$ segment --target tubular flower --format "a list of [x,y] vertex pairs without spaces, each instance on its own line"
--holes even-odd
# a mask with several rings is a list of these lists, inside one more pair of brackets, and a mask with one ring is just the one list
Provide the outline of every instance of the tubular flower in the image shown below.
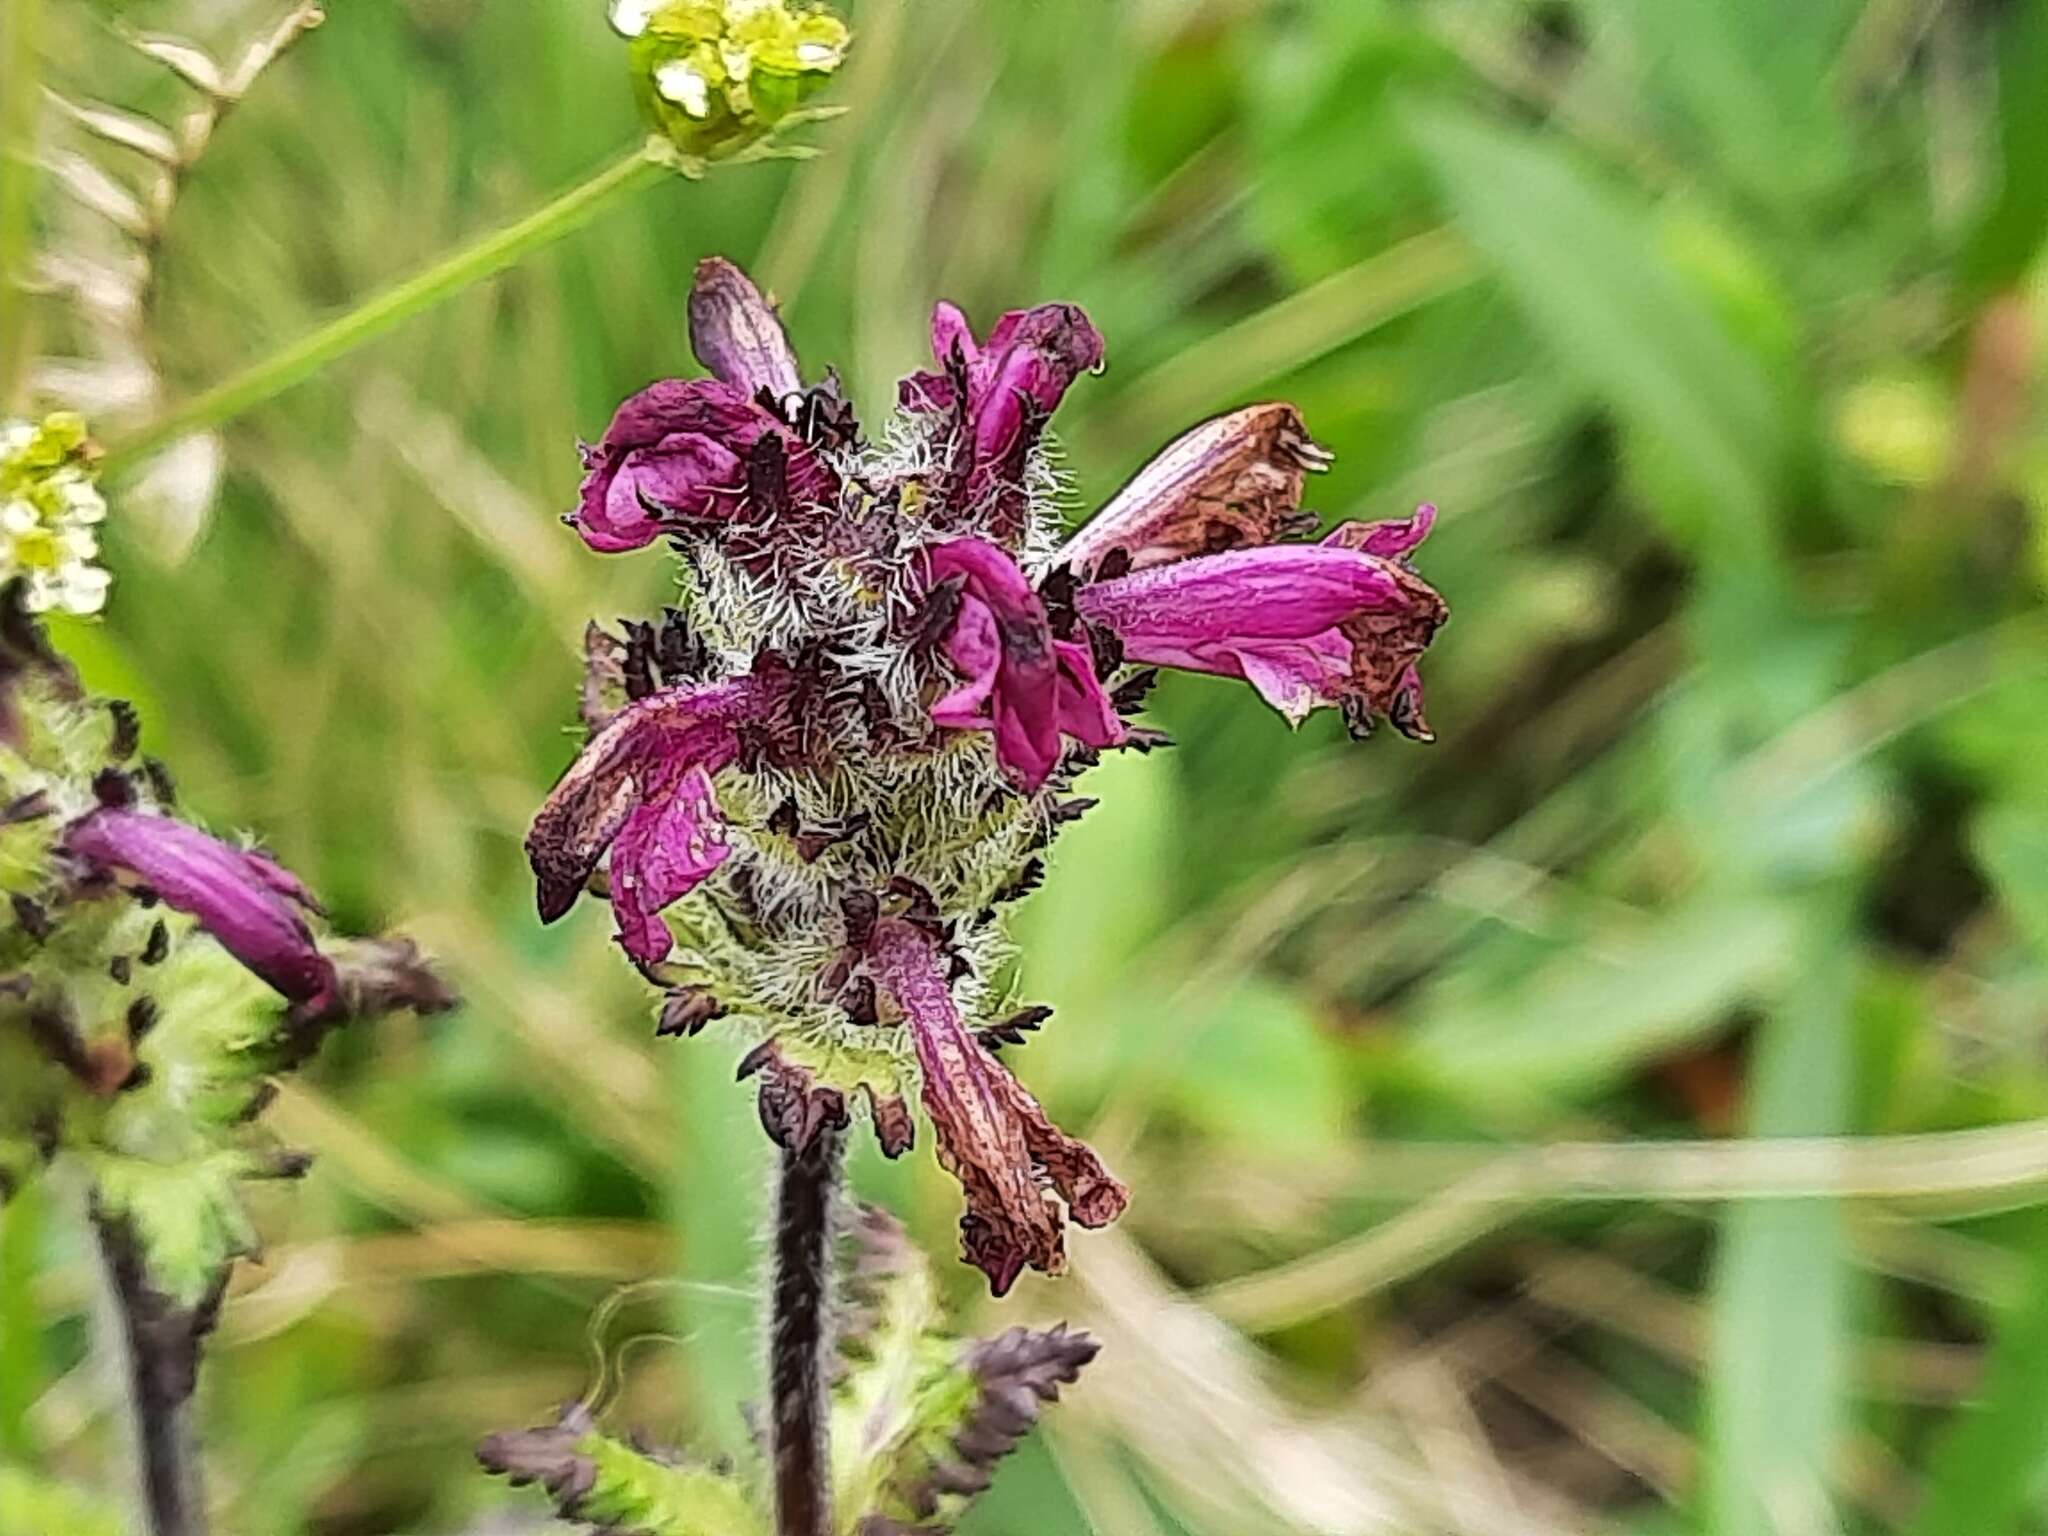
[[595,736],[543,805],[527,839],[543,922],[566,913],[608,849],[612,855],[610,893],[622,947],[644,965],[661,961],[672,948],[671,936],[657,914],[716,870],[731,853],[713,791],[712,775],[734,759],[740,748],[739,726],[768,708],[768,688],[750,676],[699,687],[667,688],[625,705]]
[[685,1038],[715,1026],[750,1042],[741,1075],[756,1080],[764,1127],[786,1147],[868,1118],[891,1157],[913,1145],[919,1105],[966,1197],[962,1247],[1000,1293],[1026,1268],[1059,1269],[1067,1220],[1097,1227],[1122,1211],[1126,1192],[1086,1147],[1060,1133],[996,1051],[1022,1044],[1050,1010],[1019,1007],[1000,909],[1043,878],[1043,849],[1090,803],[1067,794],[1100,751],[1160,741],[1131,723],[1155,662],[1243,677],[1295,719],[1322,702],[1421,731],[1413,664],[1444,608],[1405,562],[1428,517],[1295,545],[1304,477],[1328,463],[1288,405],[1255,406],[1201,426],[1170,448],[1062,550],[1046,427],[1069,386],[1102,362],[1102,340],[1079,309],[1053,304],[1006,314],[980,342],[958,310],[941,304],[932,323],[937,367],[903,381],[896,419],[870,441],[831,376],[807,385],[773,308],[736,268],[718,260],[700,266],[689,307],[691,342],[715,379],[656,383],[628,401],[594,450],[573,525],[595,549],[623,551],[666,537],[683,559],[683,600],[655,620],[586,635],[585,749],[544,805],[528,840],[544,920],[560,916],[586,887],[609,894],[623,947],[664,994],[659,1032]]
[[320,950],[300,912],[319,908],[300,880],[262,854],[230,845],[168,816],[103,806],[72,823],[65,833],[64,847],[101,874],[129,876],[173,909],[187,914],[248,969],[309,1014],[321,1014],[334,1000],[335,966]]
[[616,553],[642,548],[667,532],[680,532],[693,524],[737,517],[763,492],[756,482],[764,475],[778,476],[785,496],[807,504],[835,496],[837,480],[815,452],[753,396],[753,389],[720,380],[667,381],[651,385],[622,404],[599,444],[584,449],[585,474],[577,510],[566,519],[598,553]]
[[1079,373],[1101,367],[1103,340],[1081,310],[1072,305],[1056,304],[1006,313],[979,345],[963,313],[944,301],[934,309],[931,346],[942,371],[913,374],[900,385],[899,402],[908,411],[952,411],[963,425],[954,445],[955,471],[966,506],[978,511],[993,533],[1015,542],[1029,522],[1030,466],[1045,424]]
[[996,1296],[1006,1293],[1026,1265],[1056,1274],[1064,1265],[1062,1221],[1057,1204],[1040,1186],[1049,1184],[1083,1227],[1103,1227],[1123,1212],[1128,1193],[1085,1145],[1059,1132],[1011,1072],[964,1026],[941,967],[939,946],[930,937],[902,919],[877,923],[867,951],[876,977],[904,1016],[923,1078],[922,1100],[936,1128],[940,1160],[961,1181],[968,1203],[961,1224],[966,1258],[984,1271]]
[[1127,733],[1097,678],[1089,647],[1073,640],[1054,640],[1046,609],[1010,556],[983,540],[963,537],[933,546],[926,556],[934,581],[958,583],[959,612],[946,638],[947,655],[965,679],[931,706],[931,719],[940,726],[993,731],[997,760],[1027,792],[1042,786],[1059,761],[1062,734],[1097,749],[1123,744]]

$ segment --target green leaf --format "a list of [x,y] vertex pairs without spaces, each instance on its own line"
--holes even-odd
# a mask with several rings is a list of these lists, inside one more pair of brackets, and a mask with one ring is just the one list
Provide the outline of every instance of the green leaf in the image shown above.
[[119,1513],[86,1494],[37,1475],[22,1467],[0,1463],[0,1536],[114,1536],[122,1536],[125,1524]]
[[1169,1088],[1174,1106],[1185,1119],[1226,1142],[1248,1143],[1277,1158],[1326,1149],[1341,1138],[1352,1105],[1339,1053],[1303,1000],[1281,985],[1252,976],[1203,1007],[1200,1003],[1175,1020],[1172,1029],[1145,1036],[1150,1049],[1175,1051],[1177,1064]]
[[256,1252],[258,1240],[240,1201],[239,1181],[259,1171],[250,1155],[233,1148],[190,1161],[166,1165],[93,1153],[85,1154],[99,1206],[110,1215],[125,1218],[136,1232],[151,1283],[184,1308],[198,1305],[232,1259]]
[[704,1468],[666,1464],[608,1437],[590,1434],[577,1447],[595,1465],[597,1482],[577,1513],[579,1519],[654,1536],[752,1536],[768,1528],[736,1481]]
[[[1843,1211],[1831,1200],[1781,1200],[1738,1203],[1724,1216],[1711,1306],[1714,1340],[1708,1392],[1709,1458],[1705,1487],[1710,1529],[1722,1536],[1753,1536],[1778,1529],[1832,1529],[1823,1481],[1845,1406],[1850,1263]],[[1801,982],[1762,1025],[1751,1068],[1749,1133],[1756,1137],[1838,1134],[1849,1129],[1851,1010],[1855,966],[1852,942],[1835,897],[1822,896],[1804,948]]]
[[516,1487],[538,1482],[547,1491],[562,1519],[620,1536],[767,1536],[768,1525],[743,1488],[733,1478],[686,1461],[641,1450],[598,1432],[586,1408],[572,1404],[555,1424],[489,1435],[477,1449],[478,1460],[491,1472],[506,1476]]
[[1773,543],[1767,513],[1789,449],[1776,392],[1759,363],[1739,347],[1704,300],[1675,276],[1663,258],[1647,211],[1586,173],[1559,143],[1496,127],[1466,113],[1417,109],[1408,114],[1409,131],[1439,177],[1464,234],[1482,250],[1564,368],[1684,474],[1668,484],[1662,509],[1675,535],[1704,561],[1763,564]]
[[1732,1007],[1773,993],[1790,967],[1791,951],[1784,909],[1766,902],[1728,903],[1702,901],[1683,906],[1636,931],[1597,929],[1576,933],[1512,982],[1482,989],[1468,973],[1433,984],[1403,1049],[1410,1066],[1469,1097],[1511,1101],[1593,1089],[1725,1020]]
[[1907,1536],[2002,1536],[2017,1531],[2031,1494],[2048,1472],[2048,1372],[2040,1368],[2048,1355],[2048,1226],[2035,1218],[2014,1305],[1996,1327],[1982,1381],[1974,1399],[1937,1444],[1929,1464],[1924,1502]]
[[891,1481],[916,1469],[910,1458],[924,1435],[956,1426],[971,1396],[967,1377],[957,1369],[958,1343],[944,1334],[939,1299],[929,1266],[892,1217],[875,1207],[865,1207],[856,1230],[856,1250],[840,1344],[847,1368],[833,1390],[831,1435],[835,1500],[841,1510],[866,1511],[876,1508]]
[[1966,293],[1975,299],[2019,281],[2032,265],[2048,232],[2048,88],[2048,0],[2023,0],[2004,23],[2005,35],[1998,41],[2000,178],[1961,255],[1959,277]]
[[1844,169],[1846,142],[1835,92],[1814,88],[1833,68],[1857,8],[1840,0],[1811,0],[1791,8],[1770,0],[1661,0],[1649,6],[1626,1],[1606,6],[1618,26],[1628,31],[1651,67],[1654,107],[1675,104],[1683,110],[1685,129],[1700,143],[1689,158],[1710,160],[1719,177],[1785,208],[1821,191]]

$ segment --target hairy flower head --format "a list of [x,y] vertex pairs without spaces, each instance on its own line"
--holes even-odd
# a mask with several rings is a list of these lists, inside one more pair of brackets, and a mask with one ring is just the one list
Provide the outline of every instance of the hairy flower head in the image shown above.
[[808,386],[772,307],[736,267],[714,260],[701,266],[689,307],[692,344],[714,379],[658,381],[629,398],[585,459],[579,506],[565,518],[593,550],[612,554],[667,541],[682,560],[682,601],[652,621],[588,633],[584,717],[592,737],[537,816],[528,840],[543,919],[554,920],[587,888],[609,895],[622,949],[665,993],[661,1032],[692,1035],[715,1021],[754,1043],[741,1074],[759,1079],[763,1125],[786,1146],[801,1145],[864,1108],[890,1156],[911,1145],[920,1104],[965,1195],[963,1250],[1001,1293],[1024,1268],[1060,1269],[1066,1221],[1098,1227],[1121,1213],[1127,1193],[1087,1147],[1058,1130],[1002,1058],[1049,1010],[1017,1007],[1001,908],[1040,882],[1045,848],[1089,803],[1068,793],[1101,751],[1156,747],[1164,738],[1131,722],[1158,664],[1245,679],[1292,722],[1327,704],[1362,736],[1377,718],[1426,739],[1416,665],[1446,609],[1408,562],[1433,516],[1340,528],[1320,544],[1282,542],[1315,524],[1299,510],[1306,476],[1328,465],[1290,405],[1257,405],[1195,428],[1140,473],[1095,522],[1064,543],[1047,425],[1070,386],[1102,365],[1103,340],[1080,309],[1056,303],[1004,314],[982,338],[951,304],[933,315],[934,367],[903,381],[896,417],[869,437],[829,374]]
[[36,423],[23,420],[0,421],[0,582],[20,580],[22,605],[30,612],[96,613],[103,607],[110,578],[95,562],[99,548],[94,528],[105,516],[106,506],[96,486],[95,451],[82,417],[59,411]]
[[254,1243],[234,1190],[239,1179],[302,1172],[305,1159],[265,1145],[250,1123],[266,1101],[271,1076],[302,1061],[338,1022],[399,1007],[433,1011],[453,1001],[405,940],[342,941],[314,931],[320,910],[302,883],[258,849],[209,834],[178,816],[169,772],[140,752],[140,720],[124,701],[92,698],[23,607],[24,581],[0,589],[0,1086],[0,1201],[45,1163],[61,1158],[82,1170],[98,1210],[132,1228],[153,1286],[188,1303],[220,1282],[227,1261]]

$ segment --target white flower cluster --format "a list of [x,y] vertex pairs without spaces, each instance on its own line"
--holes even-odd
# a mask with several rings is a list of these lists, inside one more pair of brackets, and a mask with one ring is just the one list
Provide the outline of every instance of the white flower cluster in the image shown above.
[[105,517],[106,505],[96,485],[90,446],[84,421],[74,413],[60,411],[37,423],[12,419],[0,424],[0,585],[18,579],[24,583],[23,604],[30,612],[96,613],[103,608],[111,577],[95,563],[99,544],[93,527]]

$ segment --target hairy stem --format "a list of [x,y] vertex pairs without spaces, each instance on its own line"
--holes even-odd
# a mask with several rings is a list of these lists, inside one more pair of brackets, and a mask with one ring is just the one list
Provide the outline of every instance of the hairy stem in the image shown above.
[[671,163],[650,144],[640,146],[530,214],[446,256],[427,269],[392,286],[274,354],[186,402],[108,448],[102,471],[109,479],[139,466],[157,451],[189,433],[214,427],[286,390],[358,346],[582,226],[620,195],[671,174]]
[[206,1524],[192,1414],[202,1342],[216,1322],[227,1274],[195,1306],[184,1306],[155,1288],[148,1278],[140,1247],[127,1221],[95,1209],[93,1219],[114,1303],[120,1317],[142,1498],[149,1536],[203,1536]]
[[771,1419],[770,1430],[778,1536],[833,1536],[826,1373],[833,1210],[839,1187],[843,1133],[827,1127],[800,1149],[783,1151],[776,1214],[770,1353]]

